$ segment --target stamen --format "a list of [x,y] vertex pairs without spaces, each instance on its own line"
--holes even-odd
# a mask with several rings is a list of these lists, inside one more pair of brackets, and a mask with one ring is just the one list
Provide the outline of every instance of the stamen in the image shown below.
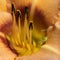
[[12,39],[11,38],[12,42],[18,45],[18,40],[17,42],[18,38],[17,35],[18,31],[18,27],[17,27],[15,14],[15,9],[14,4],[12,4],[12,8],[13,6],[12,11],[13,9],[12,14],[13,12],[12,17],[13,21],[12,30],[12,37],[11,35]]
[[26,40],[29,39],[29,35],[28,26],[27,18],[28,14],[28,9],[29,8],[25,7],[25,16],[24,27],[24,45],[26,48]]
[[22,45],[21,34],[21,13],[18,9],[17,11],[18,17],[18,26],[19,38],[19,44]]
[[32,51],[33,45],[32,34],[33,28],[33,24],[34,23],[30,22],[29,27],[29,37],[30,47]]

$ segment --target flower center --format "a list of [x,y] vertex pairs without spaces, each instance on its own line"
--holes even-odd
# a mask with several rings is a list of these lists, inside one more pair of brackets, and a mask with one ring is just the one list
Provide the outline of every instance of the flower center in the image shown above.
[[[25,7],[25,16],[24,25],[22,28],[21,23],[21,14],[20,10],[18,10],[16,11],[18,16],[18,25],[16,22],[15,9],[14,4],[12,4],[12,20],[13,18],[12,30],[9,36],[7,34],[6,37],[8,39],[10,46],[10,48],[16,51],[18,55],[27,55],[37,52],[40,48],[42,44],[46,42],[46,36],[45,38],[44,34],[41,33],[43,33],[42,31],[40,34],[44,35],[41,37],[40,35],[38,35],[36,30],[34,29],[33,20],[32,21],[30,20],[28,24],[27,20],[28,22],[28,7]],[[37,37],[38,37],[38,38],[37,39]]]

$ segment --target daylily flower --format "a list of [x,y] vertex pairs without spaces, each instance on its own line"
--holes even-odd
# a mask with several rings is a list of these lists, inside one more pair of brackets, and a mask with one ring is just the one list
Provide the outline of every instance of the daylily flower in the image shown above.
[[[56,25],[60,25],[59,24],[55,24],[55,23],[57,20],[55,17],[55,16],[58,11],[58,4],[59,0],[55,0],[53,1],[51,0],[47,1],[47,0],[42,2],[42,0],[37,0],[39,1],[35,0],[32,1],[33,0],[27,0],[29,1],[25,0],[22,0],[20,3],[20,0],[10,0],[15,3],[15,7],[17,11],[17,9],[20,10],[22,13],[22,20],[23,20],[25,19],[24,18],[24,9],[26,5],[30,10],[29,9],[29,14],[30,18],[28,19],[31,19],[33,22],[34,27],[36,30],[33,34],[35,34],[35,38],[36,36],[39,40],[40,38],[40,32],[41,30],[45,31],[46,30],[47,32],[47,29],[46,28],[51,25],[54,25],[53,28],[49,28],[48,31],[48,33],[47,37],[49,38],[46,43],[47,44],[43,45],[37,53],[34,53],[30,55],[26,56],[21,56],[23,57],[19,56],[15,56],[18,54],[12,53],[14,52],[10,49],[5,36],[4,34],[9,35],[10,35],[11,31],[11,28],[13,26],[12,30],[13,29],[14,32],[15,30],[14,29],[15,22],[14,24],[12,23],[14,19],[12,19],[12,15],[10,14],[12,13],[10,9],[12,8],[9,8],[9,9],[11,13],[8,13],[7,12],[8,9],[7,8],[0,10],[3,11],[7,11],[5,12],[0,12],[0,34],[3,39],[2,40],[0,37],[1,41],[0,45],[1,43],[0,47],[1,46],[0,48],[1,52],[0,50],[1,57],[0,55],[0,60],[10,60],[11,58],[11,60],[15,58],[17,60],[34,60],[32,59],[37,60],[59,60],[60,58],[59,40],[57,39],[60,39],[58,36],[58,34],[56,38],[57,38],[55,41],[54,37],[55,38],[54,34],[56,34],[53,32],[57,32],[57,34],[60,30],[58,29],[60,27],[56,26]],[[36,8],[33,9],[33,13],[31,10],[32,5],[33,5],[35,6],[32,6]],[[23,21],[22,22],[22,26],[21,27],[25,26],[25,27],[27,26],[23,25],[23,22],[25,21]],[[30,31],[30,37],[31,39],[31,35],[32,34],[31,32],[33,31]],[[20,32],[19,28],[17,31],[16,29],[17,33],[19,29],[19,33]],[[26,33],[28,36],[29,34],[28,34],[25,32],[22,33]],[[35,5],[32,3],[34,3],[34,2],[35,1],[35,3]],[[3,6],[2,3],[1,6]],[[10,6],[9,3],[8,6]],[[26,23],[27,25],[27,23],[25,20]],[[16,25],[15,27],[17,28]],[[3,0],[5,1],[7,0]],[[5,4],[4,6],[6,6]],[[56,27],[58,27],[57,29]],[[13,36],[15,36],[14,34]],[[53,42],[52,40],[53,38]],[[52,33],[49,33],[50,32]]]

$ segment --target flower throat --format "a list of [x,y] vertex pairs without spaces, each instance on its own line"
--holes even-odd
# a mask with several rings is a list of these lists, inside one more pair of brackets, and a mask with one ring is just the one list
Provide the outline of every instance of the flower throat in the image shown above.
[[[12,50],[17,51],[15,52],[19,55],[28,55],[36,52],[41,48],[39,47],[43,44],[41,43],[42,41],[36,38],[33,32],[34,32],[34,28],[33,21],[30,20],[28,24],[27,20],[28,22],[28,7],[25,7],[24,9],[25,13],[24,11],[25,15],[24,25],[22,29],[21,22],[21,14],[20,10],[16,10],[15,12],[15,8],[14,4],[12,4],[12,20],[13,18],[12,30],[9,36],[7,34],[6,37],[9,42],[9,45]],[[16,11],[17,13],[18,17],[18,21],[17,19],[18,23],[17,25],[15,13]]]

